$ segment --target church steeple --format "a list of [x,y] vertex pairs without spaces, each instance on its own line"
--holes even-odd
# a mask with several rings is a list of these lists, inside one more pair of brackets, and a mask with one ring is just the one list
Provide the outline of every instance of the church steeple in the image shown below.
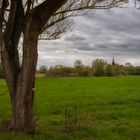
[[112,63],[113,67],[115,65],[115,61],[113,57]]

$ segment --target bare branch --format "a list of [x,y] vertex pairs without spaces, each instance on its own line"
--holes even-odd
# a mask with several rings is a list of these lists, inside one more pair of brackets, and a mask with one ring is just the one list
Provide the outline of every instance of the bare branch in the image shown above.
[[[52,30],[53,28],[57,27],[57,24],[60,24],[61,25],[62,33],[64,33],[63,26],[66,27],[66,25],[62,24],[59,23],[61,23],[67,19],[67,18],[72,17],[88,14],[89,10],[94,9],[109,9],[114,7],[118,7],[126,2],[126,0],[66,0],[68,1],[64,4],[53,14],[42,28],[40,34],[43,32],[43,35],[46,30],[46,36],[49,36],[48,31],[49,29],[49,32],[51,27],[52,32],[56,30]],[[49,40],[54,34],[58,34],[58,32],[54,32],[51,34]],[[61,31],[60,30],[59,33],[59,37],[61,33]],[[47,39],[49,37],[47,37],[45,38]]]
[[[56,33],[60,38],[60,36],[61,32],[63,35],[65,28],[65,31],[67,31],[66,27],[67,22],[65,22],[66,19],[70,17],[73,17],[87,14],[91,9],[109,9],[111,8],[120,6],[120,5],[125,3],[128,0],[52,0],[28,0],[24,1],[24,9],[25,15],[30,12],[30,14],[32,10],[33,19],[38,27],[39,33],[44,35],[44,32],[49,40],[51,38],[57,38],[59,37],[56,37]],[[3,21],[3,27],[4,29],[7,24],[7,20],[5,18]],[[69,30],[70,26],[68,23],[68,28]],[[59,29],[59,34],[60,33],[59,35],[58,35],[58,31]],[[9,11],[9,9],[5,9],[8,11]],[[62,31],[60,31],[60,29],[62,29]],[[59,28],[56,30],[54,29]],[[50,35],[50,37],[47,36]]]
[[46,30],[40,35],[39,39],[42,40],[52,40],[59,39],[63,33],[64,34],[66,32],[71,30],[72,28],[72,24],[73,26],[72,20],[63,20],[63,21],[56,23],[54,27],[53,25],[52,28],[48,28],[48,30]]

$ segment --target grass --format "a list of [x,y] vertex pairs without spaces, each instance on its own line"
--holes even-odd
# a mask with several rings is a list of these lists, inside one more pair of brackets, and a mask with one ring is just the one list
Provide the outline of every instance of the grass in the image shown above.
[[[0,140],[52,140],[140,140],[140,77],[102,77],[98,78],[37,78],[36,83],[36,93],[34,109],[34,113],[38,126],[36,135],[30,136],[25,134],[3,133],[0,134]],[[0,121],[10,118],[10,103],[9,99],[8,94],[6,95],[0,96]],[[0,93],[6,90],[6,85],[4,80],[0,80]]]

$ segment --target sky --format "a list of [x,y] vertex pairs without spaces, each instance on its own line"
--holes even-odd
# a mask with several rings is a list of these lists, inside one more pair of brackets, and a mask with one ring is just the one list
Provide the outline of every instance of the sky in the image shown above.
[[113,57],[117,63],[124,64],[128,62],[136,66],[140,65],[140,10],[135,9],[132,7],[130,8],[117,8],[109,10],[102,10],[94,11],[89,15],[73,18],[74,25],[73,26],[73,30],[64,34],[60,39],[52,41],[44,41],[46,40],[39,41],[38,50],[39,48],[38,66],[45,65],[49,67],[60,64],[70,66],[72,66],[75,60],[81,59],[84,65],[90,65],[92,61],[97,58],[104,59],[110,63],[112,61]]

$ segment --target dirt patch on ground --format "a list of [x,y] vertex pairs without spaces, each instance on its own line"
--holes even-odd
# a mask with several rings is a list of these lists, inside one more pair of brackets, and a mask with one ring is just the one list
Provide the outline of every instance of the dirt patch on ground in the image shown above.
[[36,73],[35,76],[37,78],[46,77],[46,74],[44,73]]

